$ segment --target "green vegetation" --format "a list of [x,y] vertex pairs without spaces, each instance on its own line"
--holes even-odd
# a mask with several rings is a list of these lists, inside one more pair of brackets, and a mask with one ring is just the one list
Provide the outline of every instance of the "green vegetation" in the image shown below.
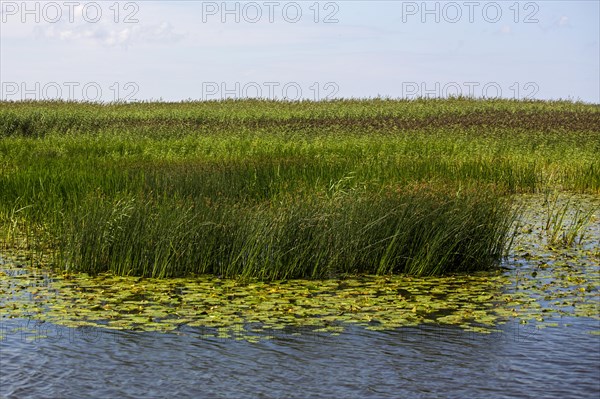
[[[9,259],[0,259],[0,319],[25,319],[28,326],[55,324],[65,326],[186,333],[201,332],[204,337],[232,338],[253,341],[288,334],[338,334],[353,326],[374,330],[386,330],[427,324],[437,326],[453,325],[465,330],[481,333],[501,332],[504,322],[518,325],[520,334],[535,334],[538,328],[567,326],[576,317],[592,318],[587,328],[591,334],[599,334],[598,291],[600,284],[600,225],[596,216],[585,228],[586,234],[579,245],[569,247],[551,245],[546,230],[546,200],[543,195],[519,195],[522,229],[511,252],[510,264],[519,265],[508,272],[501,269],[479,273],[418,277],[405,275],[383,276],[352,276],[342,279],[260,281],[256,279],[223,279],[210,275],[187,278],[160,279],[116,276],[111,273],[97,274],[53,272],[27,266],[27,250]],[[577,202],[578,208],[570,209],[564,214],[563,223],[576,219],[578,212],[599,208],[600,198],[591,194],[568,198],[555,198],[554,205],[562,211],[571,202]],[[40,339],[38,330],[33,339]]]
[[[266,101],[110,104],[47,102],[0,103],[0,219],[5,245],[14,245],[20,239],[41,243],[43,253],[52,253],[52,263],[64,270],[160,277],[210,273],[220,276],[258,277],[264,280],[302,277],[319,278],[361,273],[390,273],[435,274],[489,269],[496,265],[511,239],[511,226],[517,214],[512,205],[511,194],[541,192],[549,189],[596,194],[600,192],[600,106],[575,103],[453,99],[408,101],[374,100],[289,103]],[[565,241],[574,241],[582,228],[574,225]]]
[[544,228],[547,236],[547,243],[552,246],[562,245],[563,246],[571,246],[576,243],[581,244],[585,236],[587,224],[589,225],[598,210],[597,208],[590,208],[585,210],[580,207],[576,206],[574,213],[572,210],[573,206],[569,197],[565,203],[561,203],[559,194],[555,194],[551,196],[547,193],[544,200],[545,216],[545,224]]

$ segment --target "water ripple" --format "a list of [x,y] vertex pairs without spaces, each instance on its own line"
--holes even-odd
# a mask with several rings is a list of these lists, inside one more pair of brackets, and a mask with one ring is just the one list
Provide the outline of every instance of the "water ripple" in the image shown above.
[[1,344],[1,377],[0,394],[6,397],[76,398],[80,397],[121,398],[199,397],[208,398],[307,398],[398,398],[457,398],[474,397],[499,398],[538,398],[542,397],[581,398],[597,398],[600,390],[600,338],[586,333],[599,321],[574,317],[569,327],[546,328],[533,334],[520,334],[519,325],[507,325],[496,335],[481,335],[446,326],[423,326],[379,333],[354,327],[338,336],[323,334],[277,336],[271,340],[255,343],[203,337],[190,328],[177,334],[130,332],[104,332],[94,335],[76,335],[76,329],[66,329],[68,334],[54,339],[35,339],[13,329],[23,325],[24,320],[9,320],[2,326],[6,334]]

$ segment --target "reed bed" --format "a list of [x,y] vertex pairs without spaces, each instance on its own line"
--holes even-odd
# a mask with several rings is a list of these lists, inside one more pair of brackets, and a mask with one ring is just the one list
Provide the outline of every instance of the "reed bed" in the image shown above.
[[268,279],[338,276],[347,273],[391,273],[436,274],[488,269],[496,265],[511,238],[510,225],[516,216],[509,195],[553,189],[592,193],[600,191],[600,106],[566,102],[529,102],[461,99],[408,101],[375,99],[292,103],[254,100],[210,102],[112,104],[49,102],[0,102],[0,221],[3,226],[28,226],[27,231],[43,231],[58,268],[96,273],[110,270],[117,274],[165,277],[207,273]]
[[208,273],[229,277],[233,276],[256,277],[267,280],[300,277],[320,278],[359,273],[384,274],[403,272],[413,274],[438,274],[449,271],[469,271],[491,268],[502,255],[503,245],[510,233],[511,214],[508,202],[491,195],[458,194],[425,187],[374,195],[366,193],[348,195],[291,197],[275,202],[242,205],[222,203],[203,203],[190,200],[170,201],[133,197],[123,197],[109,201],[91,197],[62,224],[60,263],[70,268],[94,273],[108,271],[123,275],[135,275],[164,277]]

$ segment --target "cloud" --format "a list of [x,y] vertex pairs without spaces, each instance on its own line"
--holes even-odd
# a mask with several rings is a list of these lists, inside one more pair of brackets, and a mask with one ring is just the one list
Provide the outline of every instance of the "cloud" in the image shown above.
[[541,30],[545,32],[552,31],[557,31],[563,29],[568,29],[572,28],[569,17],[565,15],[562,15],[549,24],[545,26],[540,24],[540,26]]
[[569,18],[566,16],[561,16],[558,22],[558,26],[569,26]]
[[143,26],[137,25],[127,26],[111,24],[81,24],[77,25],[55,24],[48,26],[35,26],[34,33],[37,38],[44,38],[50,40],[58,40],[72,42],[80,42],[86,44],[92,44],[111,47],[127,47],[140,44],[149,43],[170,43],[178,41],[184,37],[184,35],[175,31],[172,25],[165,22],[155,25]]

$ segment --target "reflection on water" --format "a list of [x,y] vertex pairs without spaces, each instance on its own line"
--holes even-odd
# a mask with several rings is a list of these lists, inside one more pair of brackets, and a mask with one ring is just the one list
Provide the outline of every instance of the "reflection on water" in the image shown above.
[[338,281],[237,284],[232,281],[208,279],[156,281],[114,277],[58,276],[12,263],[0,264],[0,397],[78,398],[83,397],[181,397],[224,398],[259,397],[428,398],[532,398],[549,397],[598,398],[600,391],[600,223],[591,223],[580,246],[549,245],[538,221],[545,219],[539,205],[525,213],[521,235],[501,273],[438,278],[372,277]]

